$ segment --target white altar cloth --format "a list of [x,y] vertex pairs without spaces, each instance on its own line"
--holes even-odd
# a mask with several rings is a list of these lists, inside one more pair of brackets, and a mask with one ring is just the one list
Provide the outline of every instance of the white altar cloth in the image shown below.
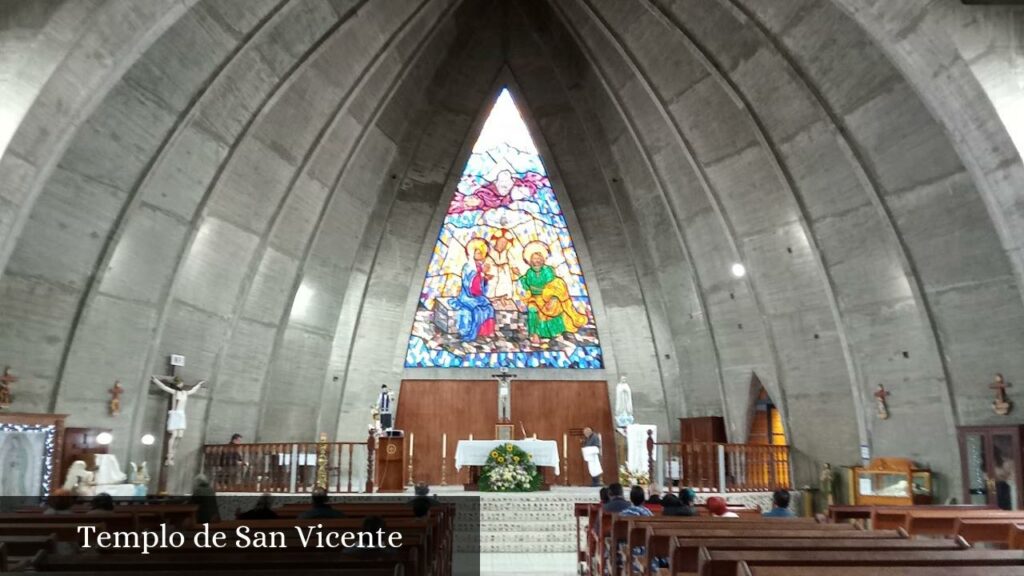
[[560,462],[557,442],[549,440],[538,440],[529,439],[525,440],[502,441],[498,440],[461,440],[457,443],[455,455],[455,469],[460,470],[462,466],[483,466],[494,449],[510,443],[520,448],[531,455],[536,466],[553,467],[556,475],[560,475]]

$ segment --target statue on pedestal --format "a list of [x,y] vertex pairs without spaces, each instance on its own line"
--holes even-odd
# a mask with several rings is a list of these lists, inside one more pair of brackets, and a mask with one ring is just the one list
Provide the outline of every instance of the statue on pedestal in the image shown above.
[[820,489],[826,500],[826,504],[830,506],[834,504],[833,488],[834,486],[834,474],[830,464],[826,463],[822,469],[819,477],[820,483]]
[[631,389],[624,376],[622,376],[616,387],[616,394],[614,420],[617,427],[624,428],[635,423],[633,408]]

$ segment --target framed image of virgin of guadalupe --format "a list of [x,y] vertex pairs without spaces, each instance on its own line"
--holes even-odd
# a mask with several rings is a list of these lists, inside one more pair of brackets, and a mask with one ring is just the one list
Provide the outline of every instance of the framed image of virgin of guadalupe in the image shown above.
[[495,425],[495,439],[502,441],[509,441],[513,440],[514,430],[514,425],[510,424],[502,424],[500,423]]
[[0,496],[45,496],[60,485],[60,467],[65,415],[5,413],[0,415]]

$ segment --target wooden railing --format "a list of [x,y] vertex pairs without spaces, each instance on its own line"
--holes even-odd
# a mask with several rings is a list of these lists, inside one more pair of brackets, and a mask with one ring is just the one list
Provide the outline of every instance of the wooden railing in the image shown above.
[[673,491],[673,483],[678,480],[677,486],[719,492],[753,492],[792,488],[789,452],[789,446],[715,443],[701,442],[656,442],[650,436],[647,441],[649,474],[652,479],[656,477],[656,466],[660,466],[664,483]]
[[[319,482],[331,493],[372,492],[375,439],[371,436],[361,442],[312,442],[203,445],[203,470],[217,492],[266,492],[299,493],[311,492]],[[318,466],[322,471],[318,481]]]

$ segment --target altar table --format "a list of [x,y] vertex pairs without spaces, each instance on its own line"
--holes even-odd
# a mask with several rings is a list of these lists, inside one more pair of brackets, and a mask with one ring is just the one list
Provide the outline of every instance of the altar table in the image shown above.
[[550,467],[554,468],[555,475],[560,475],[560,462],[557,442],[549,440],[540,440],[526,439],[509,441],[493,440],[461,440],[457,443],[454,464],[456,470],[460,470],[462,466],[481,466],[485,465],[489,456],[492,451],[509,443],[516,446],[532,456],[533,462],[537,467]]

